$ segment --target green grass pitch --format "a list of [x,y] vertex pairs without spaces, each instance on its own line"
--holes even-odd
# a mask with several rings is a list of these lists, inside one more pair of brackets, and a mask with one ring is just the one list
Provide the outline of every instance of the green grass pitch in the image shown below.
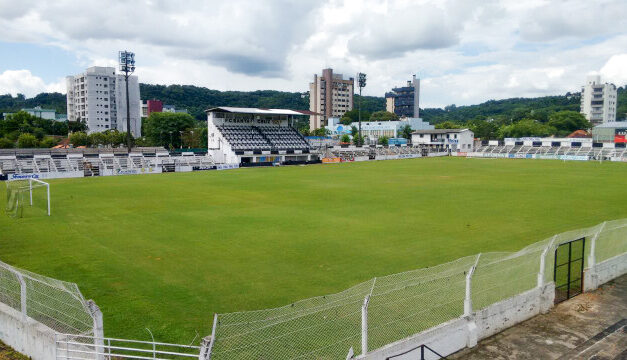
[[[146,327],[154,332],[156,340],[189,343],[198,334],[209,335],[214,312],[229,312],[281,306],[303,298],[337,292],[372,277],[438,264],[467,255],[490,251],[513,251],[562,231],[593,225],[605,220],[627,217],[627,165],[618,163],[443,158],[358,163],[136,176],[123,176],[51,180],[52,216],[46,217],[42,208],[26,209],[21,220],[0,215],[0,260],[41,274],[77,283],[87,299],[92,297],[104,312],[105,335],[149,340]],[[4,201],[4,191],[0,191],[0,200]]]

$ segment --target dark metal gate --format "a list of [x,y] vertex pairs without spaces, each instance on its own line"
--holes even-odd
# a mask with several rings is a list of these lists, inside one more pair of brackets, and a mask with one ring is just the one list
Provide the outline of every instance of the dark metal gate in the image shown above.
[[575,240],[561,244],[557,248],[555,252],[555,265],[554,270],[555,292],[555,303],[559,303],[582,293],[583,285],[584,256],[585,250],[585,238]]

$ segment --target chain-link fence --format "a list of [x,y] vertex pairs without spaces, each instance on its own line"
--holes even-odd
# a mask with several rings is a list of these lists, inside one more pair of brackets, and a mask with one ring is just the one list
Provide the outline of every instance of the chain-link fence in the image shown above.
[[350,348],[356,354],[374,350],[507,299],[553,281],[555,253],[560,244],[584,238],[586,242],[577,242],[577,246],[586,247],[578,251],[585,255],[583,261],[586,269],[591,251],[596,264],[627,252],[627,219],[606,222],[592,227],[565,232],[532,244],[517,252],[482,253],[437,266],[376,278],[337,294],[304,300],[279,308],[217,315],[213,334],[212,359],[334,359],[346,357]]
[[83,297],[76,284],[61,281],[16,268],[0,261],[0,301],[19,312],[24,316],[35,320],[47,326],[57,332],[67,334],[88,335],[95,336],[95,323],[94,318],[87,302]]

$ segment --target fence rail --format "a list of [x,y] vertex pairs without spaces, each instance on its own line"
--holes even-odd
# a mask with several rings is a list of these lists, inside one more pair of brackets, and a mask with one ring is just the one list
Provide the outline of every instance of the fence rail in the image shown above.
[[[530,245],[516,252],[490,252],[465,257],[444,264],[371,279],[335,294],[306,299],[278,308],[215,315],[212,333],[198,346],[108,338],[103,336],[102,315],[93,301],[84,299],[76,284],[61,281],[36,274],[0,262],[0,302],[13,309],[9,311],[21,316],[24,325],[29,318],[45,325],[55,334],[52,344],[57,359],[98,360],[118,358],[139,359],[295,359],[338,359],[352,353],[360,357],[444,324],[466,318],[492,305],[522,294],[536,293],[554,280],[554,252],[563,243],[583,238],[583,260],[591,285],[585,284],[587,288],[595,288],[598,283],[627,272],[627,262],[623,260],[627,251],[627,218],[602,223],[591,227],[561,233]],[[601,268],[610,268],[619,271],[602,277],[594,271]]]
[[565,232],[534,243],[516,252],[490,252],[465,257],[445,264],[372,279],[339,293],[303,300],[280,308],[216,315],[212,337],[211,359],[256,359],[260,357],[278,359],[302,359],[306,358],[329,359],[345,357],[349,349],[364,357],[369,352],[447,322],[486,308],[491,305],[543,286],[553,281],[554,267],[553,255],[560,244],[584,237],[591,240],[586,242],[586,270],[600,262],[627,252],[627,219],[603,222],[592,227]]
[[100,338],[89,336],[79,336],[72,334],[56,334],[55,338],[57,359],[79,360],[96,359],[144,359],[148,360],[159,359],[185,359],[194,358],[198,359],[201,347],[197,346],[186,345],[149,341],[130,340],[113,338]]

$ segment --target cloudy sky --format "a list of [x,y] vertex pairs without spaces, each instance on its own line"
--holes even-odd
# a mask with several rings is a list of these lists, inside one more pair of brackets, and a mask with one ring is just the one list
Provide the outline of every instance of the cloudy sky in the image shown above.
[[63,76],[83,71],[88,65],[114,66],[118,50],[127,49],[136,52],[140,81],[157,84],[192,84],[220,90],[243,90],[270,89],[305,92],[314,74],[327,66],[352,77],[359,70],[369,75],[364,94],[381,96],[391,87],[401,85],[415,73],[422,79],[421,107],[472,104],[492,99],[546,95],[578,91],[587,74],[598,73],[619,86],[627,84],[627,3],[623,0],[387,0],[191,0],[182,2],[165,0],[122,1],[68,0],[0,0],[0,93],[23,93],[30,97],[42,91],[65,91]]

